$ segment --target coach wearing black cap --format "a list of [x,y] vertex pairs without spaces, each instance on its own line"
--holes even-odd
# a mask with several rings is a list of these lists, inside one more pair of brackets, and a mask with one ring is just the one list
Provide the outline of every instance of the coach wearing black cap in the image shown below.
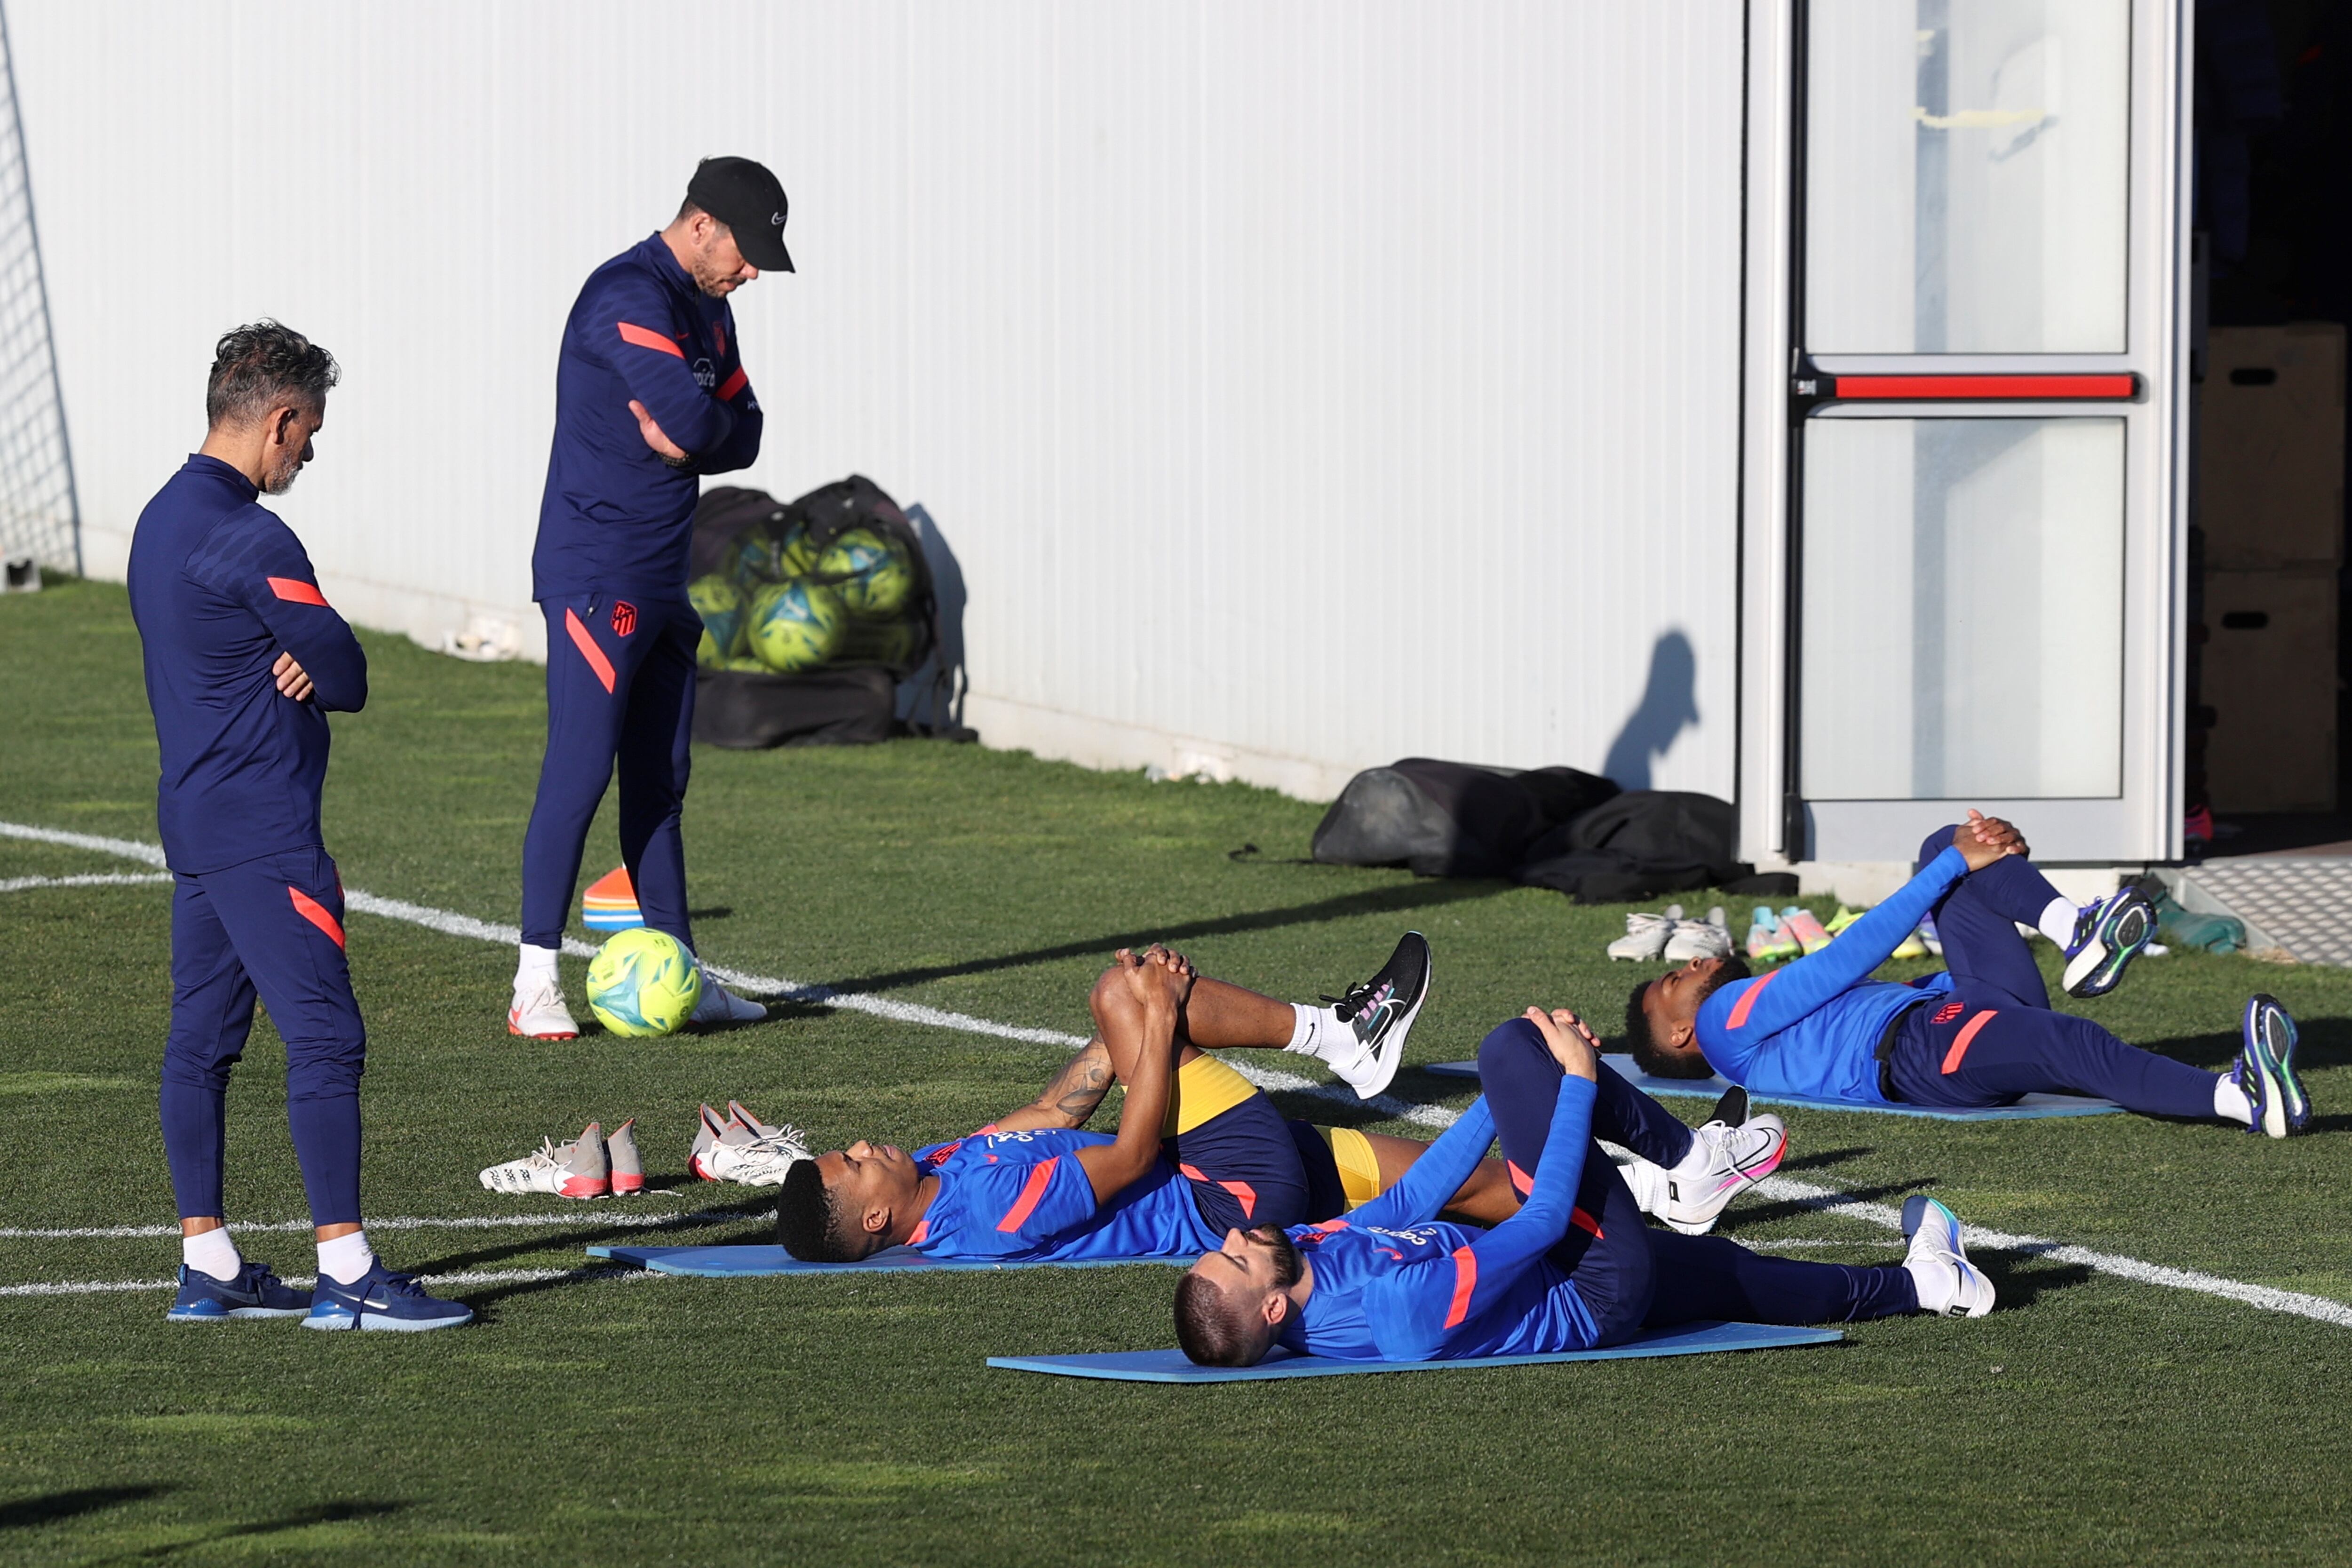
[[[788,207],[782,186],[767,168],[748,159],[723,156],[702,161],[672,224],[593,272],[565,326],[558,373],[555,433],[533,558],[534,595],[547,618],[549,721],[543,768],[524,847],[521,949],[508,1021],[511,1035],[566,1039],[578,1034],[559,984],[556,963],[590,825],[618,760],[620,847],[646,922],[690,946],[680,829],[701,622],[687,598],[689,543],[700,476],[741,468],[757,459],[763,420],[741,363],[729,296],[766,271],[793,271],[783,237]],[[765,1013],[706,978],[696,1023],[754,1020]]]

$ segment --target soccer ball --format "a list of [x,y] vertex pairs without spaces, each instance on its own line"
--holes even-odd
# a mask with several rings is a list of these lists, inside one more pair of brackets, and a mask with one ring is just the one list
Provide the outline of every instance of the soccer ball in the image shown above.
[[814,571],[818,553],[804,527],[795,524],[782,535],[778,550],[777,560],[782,578],[806,576]]
[[762,525],[755,524],[736,534],[729,548],[727,574],[747,597],[757,591],[761,584],[778,583],[792,575],[783,566],[784,541]]
[[909,564],[897,547],[872,530],[855,528],[843,531],[816,561],[815,574],[836,583],[845,605],[852,615],[864,619],[887,619],[900,615],[912,595],[915,581]]
[[838,595],[821,585],[797,580],[762,589],[753,597],[749,615],[747,642],[769,668],[782,674],[808,670],[824,664],[838,648],[845,625]]
[[622,931],[609,939],[589,966],[586,991],[593,1016],[614,1035],[634,1037],[657,1037],[673,1033],[690,1017],[701,994],[703,980],[697,959],[674,936],[643,927]]
[[713,574],[695,580],[688,587],[688,599],[703,621],[704,630],[698,646],[697,664],[717,668],[736,649],[743,618],[744,597],[733,583],[722,575]]

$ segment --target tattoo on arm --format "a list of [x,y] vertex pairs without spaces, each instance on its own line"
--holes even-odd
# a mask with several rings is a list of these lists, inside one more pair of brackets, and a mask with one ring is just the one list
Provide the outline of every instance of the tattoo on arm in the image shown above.
[[1102,1040],[1096,1039],[1081,1049],[1056,1076],[1038,1100],[1039,1108],[1066,1119],[1072,1127],[1082,1127],[1098,1107],[1114,1079],[1108,1050]]

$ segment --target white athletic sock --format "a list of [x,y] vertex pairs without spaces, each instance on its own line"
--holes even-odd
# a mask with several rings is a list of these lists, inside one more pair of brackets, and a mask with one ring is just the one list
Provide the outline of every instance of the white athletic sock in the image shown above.
[[1331,1007],[1294,1004],[1294,1033],[1285,1050],[1328,1060],[1328,1052],[1343,1041],[1351,1052],[1358,1043],[1352,1032],[1340,1024]]
[[2252,1125],[2252,1108],[2242,1088],[2226,1074],[2216,1078],[2213,1096],[2214,1112],[2218,1118],[2242,1125]]
[[2080,908],[2063,897],[2052,900],[2038,918],[2037,927],[2042,933],[2063,950],[2073,943]]
[[518,993],[558,984],[558,951],[525,943],[519,946],[519,961],[514,985]]
[[317,1247],[320,1274],[341,1284],[350,1284],[362,1278],[373,1268],[376,1260],[364,1229],[342,1237],[318,1242]]
[[224,1282],[236,1279],[244,1264],[240,1254],[226,1227],[217,1227],[194,1235],[183,1235],[183,1262],[189,1268]]

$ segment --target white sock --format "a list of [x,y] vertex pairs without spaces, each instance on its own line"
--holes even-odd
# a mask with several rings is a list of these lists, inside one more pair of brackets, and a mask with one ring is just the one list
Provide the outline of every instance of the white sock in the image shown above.
[[538,989],[541,985],[558,985],[558,951],[525,943],[519,946],[519,961],[514,985],[518,993]]
[[2080,908],[2063,897],[2052,900],[2038,918],[2037,928],[2042,933],[2063,950],[2073,943]]
[[374,1267],[376,1259],[364,1230],[317,1243],[320,1271],[324,1276],[342,1284],[350,1284],[364,1277]]
[[224,1282],[236,1279],[244,1265],[241,1255],[225,1227],[216,1227],[201,1233],[183,1236],[183,1262],[189,1268]]
[[2226,1074],[2216,1078],[2213,1100],[2216,1118],[2249,1126],[2253,1122],[2252,1109],[2242,1088]]
[[1285,1050],[1330,1060],[1327,1053],[1343,1039],[1351,1050],[1357,1044],[1353,1033],[1341,1025],[1329,1006],[1294,1005],[1294,1033]]

